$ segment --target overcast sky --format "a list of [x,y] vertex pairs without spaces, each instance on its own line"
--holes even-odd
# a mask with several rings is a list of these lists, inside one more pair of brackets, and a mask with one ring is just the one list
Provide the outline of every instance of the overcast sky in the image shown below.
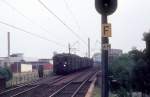
[[[76,53],[82,56],[84,56],[87,50],[87,45],[83,42],[87,42],[87,38],[90,37],[91,41],[91,48],[92,54],[96,52],[100,51],[100,45],[101,37],[100,33],[101,29],[101,16],[96,12],[94,4],[94,0],[41,0],[47,7],[51,10],[72,29],[79,35],[77,37],[52,15],[36,0],[0,0],[0,22],[4,22],[8,24],[13,25],[17,27],[25,30],[50,40],[57,42],[58,44],[45,40],[39,38],[31,35],[25,32],[14,29],[3,24],[0,24],[0,56],[7,56],[7,32],[10,32],[11,36],[11,53],[24,53],[26,57],[48,58],[52,57],[54,51],[60,53],[64,52],[68,52],[68,42],[72,47],[77,49]],[[116,12],[112,15],[107,18],[112,25],[112,36],[110,39],[110,41],[112,48],[122,49],[124,52],[128,52],[134,46],[140,49],[144,49],[145,45],[142,40],[144,32],[148,32],[150,28],[150,5],[149,7],[150,1],[148,0],[118,0],[118,8]],[[65,1],[68,3],[66,5]]]

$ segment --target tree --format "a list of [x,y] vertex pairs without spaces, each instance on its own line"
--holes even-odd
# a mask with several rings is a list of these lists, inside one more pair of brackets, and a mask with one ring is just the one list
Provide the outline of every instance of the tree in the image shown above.
[[132,87],[134,91],[138,91],[142,92],[143,96],[145,95],[143,94],[150,94],[150,70],[149,72],[150,68],[150,33],[144,33],[144,39],[143,39],[146,43],[146,48],[143,52],[136,49],[133,50],[129,52],[129,54],[134,61],[136,65],[134,67],[132,71]]
[[135,66],[134,67],[132,71],[132,86],[134,91],[141,91],[143,95],[144,94],[145,94],[147,90],[147,84],[146,79],[147,81],[147,75],[149,71],[147,67],[147,65],[143,59],[141,59],[137,61]]
[[110,64],[110,75],[112,76],[111,79],[112,80],[110,85],[111,91],[117,93],[118,95],[118,97],[125,97],[130,96],[127,94],[130,94],[131,90],[133,91],[142,92],[143,95],[142,96],[144,97],[145,94],[150,94],[150,32],[144,34],[144,39],[143,39],[146,43],[146,47],[144,51],[140,51],[136,49],[131,50],[131,51],[127,53],[129,54],[125,54],[118,58],[119,59],[114,60],[112,64]]
[[4,67],[6,68],[1,68],[0,66],[0,76],[1,76],[6,79],[6,81],[10,80],[12,77],[12,72],[8,69],[10,68]]
[[136,49],[134,49],[128,52],[128,53],[131,59],[132,58],[133,59],[135,63],[139,60],[142,59],[143,59],[144,54],[143,53],[143,52]]
[[[112,92],[116,93],[121,96],[118,97],[123,97],[123,96],[120,95],[124,94],[124,97],[128,97],[127,96],[127,95],[130,96],[128,95],[131,89],[131,85],[130,82],[131,84],[130,78],[131,80],[130,76],[131,78],[131,71],[134,65],[135,65],[133,61],[128,54],[123,54],[123,55],[113,61],[111,65],[110,63],[110,69],[109,67],[110,75],[111,77],[112,75],[112,81],[110,83],[110,87]],[[114,84],[113,80],[117,81]],[[117,85],[117,89],[116,87]]]
[[[144,76],[146,77],[145,81],[146,83],[146,93],[149,94],[150,94],[150,83],[149,85],[150,81],[150,70],[149,72],[150,68],[150,32],[148,33],[144,33],[143,37],[144,35],[144,40],[146,43],[146,49],[144,51],[144,60],[147,65],[145,68],[148,69],[148,70]],[[145,76],[145,75],[146,75],[147,76]]]
[[146,43],[146,49],[144,50],[145,58],[145,62],[146,60],[149,64],[150,63],[150,32],[148,33],[144,33],[143,37],[144,35],[144,39],[143,39]]

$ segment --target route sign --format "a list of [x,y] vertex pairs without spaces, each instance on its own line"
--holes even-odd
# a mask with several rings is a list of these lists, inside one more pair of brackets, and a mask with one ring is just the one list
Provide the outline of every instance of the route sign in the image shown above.
[[111,44],[102,44],[102,48],[103,50],[107,50],[111,49]]
[[108,24],[102,24],[102,37],[112,37],[111,24],[110,23]]

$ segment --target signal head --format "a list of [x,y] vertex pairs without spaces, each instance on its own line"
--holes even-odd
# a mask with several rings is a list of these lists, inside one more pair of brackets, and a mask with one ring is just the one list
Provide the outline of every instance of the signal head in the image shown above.
[[105,15],[110,15],[115,12],[115,11],[117,8],[117,0],[95,0],[95,5],[96,9],[100,14]]

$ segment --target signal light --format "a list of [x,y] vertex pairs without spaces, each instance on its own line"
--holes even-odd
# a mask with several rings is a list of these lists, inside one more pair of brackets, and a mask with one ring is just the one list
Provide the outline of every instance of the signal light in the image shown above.
[[117,8],[117,0],[95,0],[95,5],[96,9],[100,14],[105,15],[110,15],[115,12],[115,11]]

